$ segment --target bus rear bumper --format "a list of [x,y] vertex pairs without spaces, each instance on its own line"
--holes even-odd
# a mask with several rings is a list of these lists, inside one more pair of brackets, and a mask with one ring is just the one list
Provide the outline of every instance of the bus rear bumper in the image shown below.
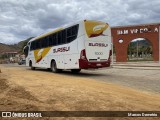
[[97,62],[90,62],[87,60],[79,59],[79,68],[82,69],[87,69],[92,68],[96,69],[106,67],[110,67],[110,60],[102,62],[103,61]]

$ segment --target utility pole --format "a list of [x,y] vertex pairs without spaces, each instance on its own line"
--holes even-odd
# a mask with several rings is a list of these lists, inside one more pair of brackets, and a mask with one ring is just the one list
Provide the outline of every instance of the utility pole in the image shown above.
[[159,25],[159,65],[160,63],[160,23]]
[[138,59],[138,39],[137,41],[137,61]]
[[111,41],[112,53],[112,59],[111,63],[113,66],[113,60],[114,62],[113,57],[113,36],[111,36]]

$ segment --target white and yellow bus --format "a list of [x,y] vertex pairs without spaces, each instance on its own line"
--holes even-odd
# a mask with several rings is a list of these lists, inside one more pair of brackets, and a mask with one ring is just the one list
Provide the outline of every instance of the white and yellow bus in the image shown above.
[[98,21],[85,20],[81,21],[63,28],[60,28],[51,32],[41,35],[30,40],[27,44],[24,49],[24,52],[26,56],[26,66],[30,66],[32,70],[33,69],[37,67],[45,68],[49,68],[54,72],[59,72],[63,70],[64,69],[70,70],[73,72],[80,72],[81,69],[87,69],[91,68],[95,69],[99,68],[108,67],[110,66],[111,46],[111,30],[108,24]]

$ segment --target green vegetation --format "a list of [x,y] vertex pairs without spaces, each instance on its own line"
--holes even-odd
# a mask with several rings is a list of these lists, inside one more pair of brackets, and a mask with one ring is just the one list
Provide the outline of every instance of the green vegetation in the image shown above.
[[128,61],[149,61],[153,60],[152,56],[153,52],[153,50],[152,46],[150,42],[146,40],[137,41],[139,40],[132,42],[131,42],[128,47],[127,51],[128,57]]

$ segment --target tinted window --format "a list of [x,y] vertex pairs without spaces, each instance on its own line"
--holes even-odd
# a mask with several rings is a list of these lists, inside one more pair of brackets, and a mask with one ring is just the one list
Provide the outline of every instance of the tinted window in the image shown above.
[[62,44],[62,31],[61,31],[59,32],[58,33],[58,45]]
[[71,27],[67,29],[67,36],[72,36],[72,27]]
[[65,44],[67,42],[66,39],[66,30],[62,30],[62,44]]
[[28,56],[28,52],[29,48],[27,45],[24,49],[25,58],[26,57]]
[[52,46],[57,45],[57,34],[53,34],[48,37],[49,41],[49,46]]
[[78,29],[78,25],[76,25],[72,27],[72,35],[76,35],[77,37]]
[[40,41],[41,47],[42,48],[48,47],[48,37],[44,37],[46,38],[42,38]]
[[41,42],[40,44],[41,41],[40,40],[36,40],[35,43],[36,46],[35,49],[40,49],[41,47]]
[[38,40],[41,45],[40,44],[40,48],[42,48],[46,45],[44,44],[45,42],[44,38],[42,38]]
[[78,30],[78,25],[74,25],[76,26],[73,26],[67,29],[67,43],[68,43],[76,39],[77,38]]
[[50,34],[49,39],[49,46],[52,46],[52,36]]
[[32,41],[31,44],[30,50],[34,50],[35,48],[35,41]]
[[50,46],[54,46],[63,44],[68,43],[76,39],[77,38],[78,30],[79,25],[78,24],[73,26],[58,32],[50,35],[46,37],[36,40],[31,42],[31,46],[30,50],[34,50],[47,47]]

